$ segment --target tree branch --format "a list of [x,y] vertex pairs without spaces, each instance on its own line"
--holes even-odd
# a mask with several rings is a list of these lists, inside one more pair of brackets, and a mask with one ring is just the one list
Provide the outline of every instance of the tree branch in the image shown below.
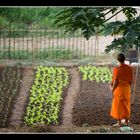
[[[117,12],[113,15],[107,19],[102,23],[104,23],[111,19],[112,18],[116,15],[123,11],[123,9],[121,9],[121,10]],[[103,30],[103,29],[99,31],[98,34],[102,32]]]
[[113,15],[104,21],[105,22],[109,20],[115,16],[116,15],[123,11],[123,9],[121,9],[121,10],[117,12]]
[[108,14],[112,11],[112,9],[110,10],[106,13],[102,16],[104,16]]

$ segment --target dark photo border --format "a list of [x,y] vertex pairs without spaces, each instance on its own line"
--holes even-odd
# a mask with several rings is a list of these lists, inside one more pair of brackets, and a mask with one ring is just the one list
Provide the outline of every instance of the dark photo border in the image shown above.
[[[140,0],[0,0],[0,6],[8,7],[12,7],[16,6],[20,7],[29,6],[48,6],[100,6],[98,7],[103,6],[103,7],[106,6],[140,6]],[[66,134],[64,133],[63,137],[64,139],[71,138],[69,139],[73,140],[74,137],[73,136],[77,137],[81,136],[81,138],[87,139],[91,139],[91,136],[96,138],[100,136],[101,137],[108,140],[108,138],[115,140],[115,139],[120,140],[121,137],[123,137],[123,140],[131,137],[131,139],[133,135],[116,135],[118,134],[113,135],[99,134],[88,135],[88,138],[87,135],[77,134],[79,135],[73,134],[75,135]],[[51,138],[52,137],[56,137],[58,139],[57,135],[53,134],[37,135],[40,136],[38,138],[36,136],[37,136],[36,134],[32,134],[34,135],[26,135],[27,137],[30,136],[34,137],[38,139],[39,138],[40,140],[42,135],[43,136],[47,137],[46,136]],[[0,135],[0,137],[5,137],[9,136],[11,138],[12,135],[15,140],[15,138],[19,139],[20,138],[16,136],[19,134],[14,133],[16,134],[8,135],[9,134]],[[23,139],[23,135],[18,135],[22,137]],[[42,140],[50,140],[45,138],[45,139]]]
[[0,0],[0,6],[139,6],[140,1],[138,0]]

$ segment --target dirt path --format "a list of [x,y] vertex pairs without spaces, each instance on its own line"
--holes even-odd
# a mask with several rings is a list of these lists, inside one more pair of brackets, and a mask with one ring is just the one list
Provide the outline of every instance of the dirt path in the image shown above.
[[21,127],[14,127],[4,128],[0,128],[0,132],[3,134],[37,134],[41,133],[46,134],[50,133],[51,134],[66,134],[64,133],[69,134],[85,134],[92,133],[90,134],[98,133],[96,134],[103,133],[101,134],[106,133],[106,134],[108,133],[112,134],[112,133],[116,134],[120,133],[125,134],[125,133],[127,134],[131,133],[132,134],[138,134],[136,133],[140,134],[140,125],[135,124],[134,123],[131,127],[135,130],[131,132],[127,131],[129,132],[120,132],[120,129],[117,127],[113,127],[109,125],[95,126],[84,127],[80,127],[72,126],[74,127],[58,126],[53,126],[45,127],[47,126],[35,127],[29,127],[25,126]]
[[11,117],[10,126],[20,126],[22,123],[23,114],[25,109],[25,105],[28,98],[28,95],[30,88],[31,85],[33,80],[33,70],[31,69],[26,69],[24,70],[24,74],[23,81],[21,87],[21,92],[20,90],[19,97],[16,99],[12,115]]
[[74,104],[77,96],[77,92],[78,94],[80,83],[79,85],[80,80],[78,75],[78,71],[74,68],[72,68],[68,70],[71,76],[71,83],[67,93],[67,96],[65,100],[63,113],[62,116],[62,124],[63,126],[67,126],[69,127],[73,126],[72,121],[72,117],[73,119],[72,115]]

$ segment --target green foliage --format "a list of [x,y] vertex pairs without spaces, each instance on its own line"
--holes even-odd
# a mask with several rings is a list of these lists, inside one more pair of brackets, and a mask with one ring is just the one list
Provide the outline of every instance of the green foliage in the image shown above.
[[24,121],[25,125],[29,125],[44,124],[50,125],[51,124],[58,124],[58,115],[60,111],[60,101],[62,100],[62,96],[63,88],[67,86],[69,82],[68,73],[64,67],[45,67],[41,66],[37,69],[36,73],[34,83],[30,92],[30,99],[29,103],[27,107],[26,115],[24,119]]
[[[112,50],[119,50],[124,51],[131,48],[140,46],[139,41],[140,37],[139,36],[139,28],[140,28],[139,24],[140,22],[139,20],[140,16],[136,17],[137,12],[135,8],[130,7],[114,8],[106,7],[108,8],[97,8],[85,7],[77,8],[73,7],[75,8],[68,8],[57,15],[56,23],[60,26],[63,26],[66,30],[66,32],[71,31],[73,32],[77,30],[81,29],[82,31],[83,36],[87,39],[96,34],[102,33],[104,35],[115,35],[119,34],[123,36],[118,39],[114,39],[114,40],[111,45],[108,45],[106,51],[105,49],[106,54]],[[127,18],[127,20],[123,22],[119,21],[107,23],[108,20],[116,15],[116,13],[119,14],[117,13],[122,12]],[[106,18],[106,15],[110,14],[111,13],[112,13],[112,17],[111,15],[110,18]],[[96,31],[97,27],[99,27],[101,31]]]
[[[135,8],[129,7],[121,7],[116,8],[108,7],[96,7],[98,8],[92,7],[80,7],[66,8],[68,7],[62,8],[55,7],[39,8],[35,8],[29,7],[31,8],[0,8],[0,29],[7,29],[10,25],[11,29],[45,29],[54,28],[56,25],[65,29],[65,33],[68,32],[73,32],[81,30],[83,35],[86,39],[88,39],[92,36],[97,34],[104,35],[114,35],[118,34],[122,35],[122,37],[118,39],[113,41],[110,45],[108,45],[106,50],[104,51],[108,53],[112,50],[121,49],[121,51],[135,47],[139,47],[139,38],[140,40],[139,33],[139,17],[140,16],[136,17],[137,12]],[[124,13],[127,18],[127,20],[123,22],[120,21],[112,22],[108,24],[107,21],[111,18],[115,16],[115,15],[118,11]],[[11,32],[9,36],[9,32],[8,32],[6,37],[13,36],[25,36],[26,32],[23,33]],[[113,15],[109,18],[107,18],[109,14]],[[6,33],[1,32],[0,31],[1,35]],[[46,32],[50,35],[52,33]]]
[[130,20],[127,20],[123,22],[119,22],[119,26],[113,26],[111,27],[110,25],[110,30],[108,27],[109,33],[114,34],[116,34],[115,31],[122,34],[122,37],[118,38],[119,39],[114,39],[111,44],[107,46],[105,52],[107,52],[107,53],[111,51],[112,50],[119,50],[123,52],[124,52],[130,49],[131,48],[136,48],[140,46],[140,40],[139,42],[140,38],[140,16],[137,17]]
[[8,119],[11,115],[11,109],[13,105],[13,100],[14,102],[15,97],[19,92],[21,80],[22,78],[22,74],[23,72],[20,65],[16,65],[18,66],[11,66],[13,67],[9,66],[1,67],[0,70],[0,127],[4,127],[8,125],[7,124],[9,120]]
[[74,51],[70,49],[68,50],[69,49],[63,50],[62,51],[60,47],[58,50],[44,49],[40,50],[42,49],[34,50],[37,52],[33,54],[33,52],[32,51],[22,50],[18,49],[20,50],[11,51],[13,50],[7,51],[9,50],[4,50],[4,49],[0,51],[0,59],[10,59],[8,58],[13,59],[33,59],[31,58],[36,59],[53,59],[57,58],[64,59],[72,59],[74,55]]
[[[54,7],[38,8],[28,7],[30,8],[9,8],[1,7],[0,10],[0,16],[4,17],[10,24],[15,26],[16,27],[20,27],[24,28],[25,25],[31,25],[29,26],[33,25],[32,26],[34,25],[38,27],[39,29],[43,24],[43,26],[48,27],[48,26],[53,27],[55,26],[54,21],[56,13],[57,13],[64,9],[62,8]],[[48,18],[50,20],[45,20]],[[7,27],[9,26],[8,24]]]
[[2,29],[6,28],[9,23],[7,20],[7,19],[0,15],[0,29]]
[[[71,31],[73,32],[79,29],[81,29],[84,37],[87,39],[88,39],[92,36],[97,33],[96,30],[97,27],[99,27],[101,28],[105,26],[105,24],[108,20],[105,16],[111,13],[115,15],[116,11],[117,13],[118,8],[114,8],[106,7],[108,8],[100,7],[96,8],[90,7],[81,7],[75,8],[75,7],[73,8],[68,8],[65,10],[61,12],[57,15],[56,23],[60,26],[64,27],[66,29],[66,33],[67,31]],[[137,13],[135,9],[130,7],[126,7],[128,8],[121,8],[123,9],[119,11],[121,11],[124,13],[129,20],[133,18],[136,14]],[[101,30],[104,31],[104,29]]]
[[115,35],[122,34],[125,29],[125,25],[124,27],[123,22],[119,21],[115,21],[117,22],[111,22],[105,25],[105,27],[103,31],[103,33],[105,36],[108,35]]
[[81,29],[83,34],[86,39],[88,39],[96,32],[96,28],[95,27],[103,26],[103,23],[105,19],[103,12],[103,11],[107,9],[108,8],[98,8],[84,7],[86,8],[81,7],[77,7],[75,8],[68,8],[61,12],[57,15],[57,18],[55,23],[57,23],[59,27],[64,27],[66,30],[66,32],[71,31],[69,32],[73,32],[79,29]]
[[84,80],[88,80],[93,81],[93,80],[97,82],[104,82],[102,83],[109,82],[111,80],[112,76],[110,69],[107,67],[98,67],[89,65],[87,66],[81,66],[80,65],[79,70],[82,74],[82,79]]
[[125,7],[127,8],[123,8],[123,12],[126,16],[128,20],[134,19],[133,18],[137,13],[136,9],[129,7]]

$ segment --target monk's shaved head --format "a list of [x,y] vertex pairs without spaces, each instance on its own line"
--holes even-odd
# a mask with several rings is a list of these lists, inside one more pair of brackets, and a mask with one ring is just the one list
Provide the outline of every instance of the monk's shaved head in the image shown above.
[[117,57],[117,60],[120,62],[124,62],[125,60],[125,55],[123,53],[119,53]]

